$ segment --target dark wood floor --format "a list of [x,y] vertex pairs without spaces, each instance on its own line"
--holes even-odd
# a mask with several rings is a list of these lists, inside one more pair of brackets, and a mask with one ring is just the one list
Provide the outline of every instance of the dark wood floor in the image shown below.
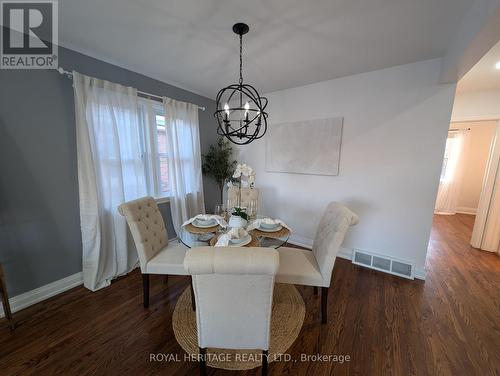
[[[360,268],[343,259],[337,259],[329,301],[329,323],[320,326],[319,298],[313,295],[312,288],[299,288],[307,306],[306,317],[301,334],[289,352],[298,362],[275,362],[270,364],[270,375],[305,375],[500,375],[500,256],[472,249],[468,244],[473,222],[472,215],[435,216],[428,258],[426,281],[410,281]],[[175,375],[198,374],[197,364],[186,362],[150,362],[150,353],[176,353],[182,358],[184,353],[174,338],[171,323],[172,313],[179,294],[188,286],[188,277],[172,277],[165,286],[160,277],[153,278],[150,309],[143,309],[140,273],[135,272],[114,282],[111,287],[92,293],[80,287],[17,313],[18,328],[13,333],[9,332],[5,320],[0,320],[0,374],[73,375],[97,374],[102,375]],[[349,355],[351,360],[342,364],[329,362],[300,362],[301,353]],[[238,373],[211,369],[209,374],[223,375],[234,374],[258,375],[261,369]]]

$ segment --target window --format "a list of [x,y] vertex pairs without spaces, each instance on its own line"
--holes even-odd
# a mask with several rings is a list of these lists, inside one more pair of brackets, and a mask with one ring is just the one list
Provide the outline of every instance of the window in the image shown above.
[[140,98],[139,103],[139,121],[141,128],[142,157],[145,169],[149,194],[157,198],[168,197],[170,191],[169,186],[168,167],[169,169],[168,146],[167,134],[168,126],[163,107],[160,103],[147,99]]
[[459,158],[461,153],[463,142],[463,133],[454,132],[449,135],[446,142],[445,151],[442,169],[440,178],[440,182],[448,183],[454,180],[457,172]]
[[165,117],[163,111],[155,113],[156,128],[158,149],[159,165],[160,176],[159,177],[159,192],[161,196],[166,196],[169,190],[168,165],[167,142],[166,126],[165,121]]
[[449,137],[446,142],[444,158],[442,168],[440,179],[440,181],[446,181],[447,172],[447,168],[448,164],[450,151],[452,141]]

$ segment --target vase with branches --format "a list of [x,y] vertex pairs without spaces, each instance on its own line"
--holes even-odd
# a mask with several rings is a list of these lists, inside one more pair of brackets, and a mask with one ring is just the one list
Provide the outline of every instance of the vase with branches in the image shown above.
[[226,181],[232,177],[237,162],[232,158],[233,150],[229,143],[222,138],[220,138],[215,145],[211,145],[209,148],[208,153],[202,156],[202,171],[204,175],[211,177],[216,181],[220,191],[220,203],[223,204],[223,192]]

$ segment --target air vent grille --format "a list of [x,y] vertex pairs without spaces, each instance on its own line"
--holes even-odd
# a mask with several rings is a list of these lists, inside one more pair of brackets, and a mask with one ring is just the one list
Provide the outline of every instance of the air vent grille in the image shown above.
[[414,279],[414,267],[413,263],[397,259],[387,256],[359,250],[354,250],[352,261],[355,264],[402,277],[412,279]]
[[374,256],[372,265],[377,268],[380,269],[387,271],[390,271],[391,269],[391,260],[385,258]]
[[408,276],[411,275],[411,265],[395,261],[392,261],[392,269],[391,267],[392,272],[397,273],[395,274],[400,274]]
[[359,252],[358,251],[355,255],[355,259],[356,263],[367,266],[370,266],[372,261],[372,257],[369,255]]

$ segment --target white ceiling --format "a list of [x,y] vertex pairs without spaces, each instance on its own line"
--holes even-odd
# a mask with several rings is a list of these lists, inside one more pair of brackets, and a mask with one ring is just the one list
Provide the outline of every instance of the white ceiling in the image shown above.
[[238,0],[182,0],[177,1],[153,0],[60,0],[59,5],[60,45],[213,98],[219,89],[237,80],[238,68],[238,38],[231,30],[233,23],[242,21],[250,24],[250,33],[244,37],[244,79],[264,93],[334,78],[442,56],[453,34],[472,2],[468,0]]
[[476,91],[494,89],[500,89],[500,69],[496,69],[495,65],[500,62],[500,41],[486,54],[481,59],[459,82],[457,86],[457,91],[459,92]]

